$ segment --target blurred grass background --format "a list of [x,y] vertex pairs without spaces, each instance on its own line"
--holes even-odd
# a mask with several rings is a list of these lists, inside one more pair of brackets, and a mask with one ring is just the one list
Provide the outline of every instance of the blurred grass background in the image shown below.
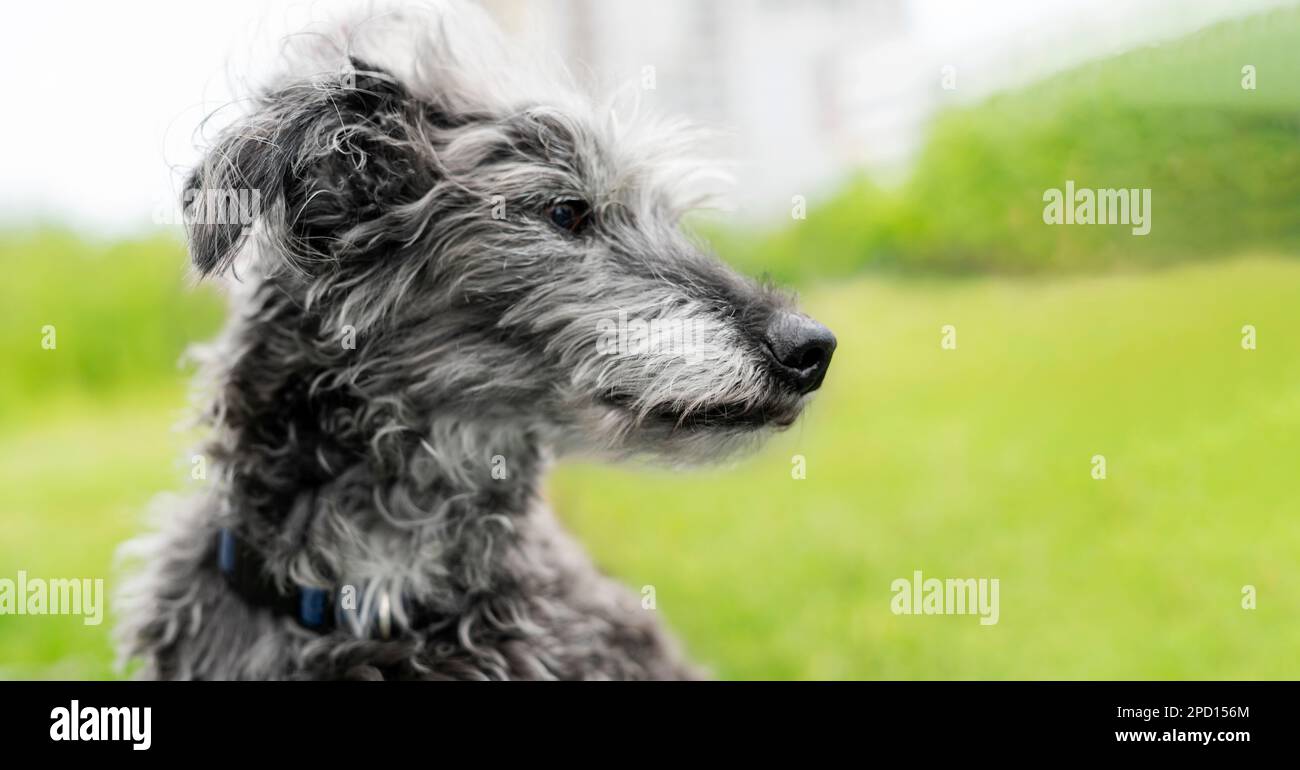
[[[801,286],[805,306],[839,334],[834,370],[807,418],[734,466],[691,472],[565,464],[549,484],[549,498],[605,568],[634,586],[655,585],[659,607],[696,657],[728,678],[1296,678],[1300,673],[1300,525],[1293,488],[1300,445],[1300,58],[1300,13],[1292,10],[1225,24],[1180,41],[1116,57],[939,117],[910,179],[891,189],[858,175],[787,228],[757,233],[706,227],[721,252],[741,268]],[[222,303],[210,289],[188,284],[183,244],[170,232],[104,243],[52,226],[0,234],[0,576],[111,577],[112,549],[139,529],[150,497],[188,484],[187,437],[171,429],[183,418],[187,373],[176,364],[186,343],[210,337],[221,324]],[[0,618],[0,677],[112,677],[109,627],[85,627],[79,617]],[[973,617],[899,617],[889,613],[890,582],[917,569],[932,577],[999,577],[1001,622],[986,628]],[[1153,232],[1134,238],[1127,227],[1043,226],[1042,192],[1068,179],[1083,187],[1148,187],[1153,189]],[[1259,89],[1240,89],[1242,64],[1258,67]],[[940,350],[940,327],[957,326],[958,350]],[[1240,348],[1243,324],[1259,329],[1259,350]],[[1092,481],[1090,457],[1107,456],[1108,479]],[[1241,588],[1258,588],[1258,610],[1241,609]],[[58,350],[41,349],[41,329],[56,326]],[[806,457],[807,479],[791,479],[791,456]]]

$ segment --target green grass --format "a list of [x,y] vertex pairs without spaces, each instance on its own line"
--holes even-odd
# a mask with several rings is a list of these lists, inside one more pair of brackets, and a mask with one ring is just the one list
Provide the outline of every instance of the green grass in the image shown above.
[[[187,342],[210,336],[220,324],[223,313],[221,300],[205,287],[195,292],[182,269],[186,259],[183,243],[166,233],[113,241],[94,240],[61,229],[46,229],[0,233],[0,261],[6,276],[0,283],[0,358],[5,366],[0,381],[0,425],[21,418],[33,405],[68,398],[116,398],[175,379],[178,360]],[[53,327],[54,350],[42,346],[46,326]]]
[[[608,568],[634,585],[655,585],[659,607],[688,639],[691,651],[726,677],[1009,678],[1297,678],[1300,637],[1300,523],[1295,514],[1294,464],[1300,453],[1300,338],[1296,334],[1295,286],[1300,285],[1300,264],[1252,260],[1142,275],[1038,281],[989,279],[927,284],[863,280],[809,297],[817,313],[839,333],[840,345],[825,392],[806,421],[758,456],[733,469],[691,474],[569,467],[554,484],[554,502]],[[1002,621],[983,627],[972,617],[900,617],[889,613],[890,582],[917,569],[936,577],[999,577]],[[1247,322],[1259,328],[1260,349],[1241,350],[1238,330]],[[1108,457],[1108,479],[1094,482],[1088,471],[1094,453]],[[1259,589],[1259,609],[1242,610],[1239,591],[1248,583]],[[940,350],[941,325],[958,327],[958,350]],[[790,478],[793,454],[807,457],[807,479]]]
[[[549,485],[548,497],[605,568],[634,586],[655,585],[659,608],[696,656],[727,678],[1235,678],[1300,677],[1300,520],[1295,515],[1295,463],[1300,451],[1300,345],[1295,304],[1300,262],[1258,257],[1126,276],[911,281],[867,277],[806,293],[806,305],[838,333],[840,345],[828,383],[806,419],[733,467],[689,472],[566,464]],[[151,493],[185,485],[184,440],[169,431],[183,403],[178,387],[105,400],[59,401],[0,432],[0,575],[108,576],[112,548],[140,526]],[[74,618],[0,618],[0,677],[98,677],[110,674],[109,623],[90,629]],[[919,568],[932,577],[997,577],[1001,582],[1001,620],[981,627],[975,617],[899,617],[889,613],[890,582]],[[1241,350],[1240,327],[1258,327],[1259,350]],[[939,349],[943,324],[957,325],[958,350]],[[1092,455],[1107,456],[1109,479],[1090,479]],[[1241,586],[1258,587],[1258,610],[1240,608]],[[807,479],[790,478],[793,454],[807,457]]]
[[[0,432],[0,578],[16,579],[19,569],[33,577],[103,579],[106,595],[114,588],[113,549],[142,528],[147,504],[158,491],[180,489],[189,477],[184,451],[193,438],[175,427],[187,418],[180,379],[172,387],[146,390],[112,401],[68,399],[42,404],[26,414],[21,424]],[[60,616],[29,617],[0,614],[0,678],[105,678],[112,674],[112,656],[108,639],[111,617],[98,626],[87,626],[80,617]]]

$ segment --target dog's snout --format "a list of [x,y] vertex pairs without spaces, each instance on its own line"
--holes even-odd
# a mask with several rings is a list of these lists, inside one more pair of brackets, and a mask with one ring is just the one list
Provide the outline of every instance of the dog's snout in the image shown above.
[[820,386],[828,370],[832,355],[836,347],[836,338],[830,330],[807,316],[785,312],[780,312],[773,316],[766,329],[764,337],[765,346],[772,358],[777,371],[801,393],[811,393]]

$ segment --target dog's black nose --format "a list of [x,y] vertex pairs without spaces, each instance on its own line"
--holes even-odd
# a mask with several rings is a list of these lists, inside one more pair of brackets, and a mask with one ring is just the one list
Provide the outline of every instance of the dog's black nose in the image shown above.
[[836,338],[830,330],[808,317],[793,313],[781,312],[774,315],[767,326],[764,343],[775,364],[775,369],[802,394],[812,392],[820,386],[828,369],[832,355],[836,347]]

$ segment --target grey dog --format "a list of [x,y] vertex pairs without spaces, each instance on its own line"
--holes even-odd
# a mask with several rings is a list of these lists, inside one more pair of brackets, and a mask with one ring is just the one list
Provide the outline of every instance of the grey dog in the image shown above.
[[[552,459],[569,453],[687,463],[717,458],[795,420],[826,373],[836,341],[828,330],[793,309],[791,296],[734,273],[679,227],[709,166],[690,160],[691,130],[640,116],[630,121],[520,64],[481,11],[453,5],[370,14],[296,39],[284,73],[253,96],[243,117],[223,133],[189,177],[184,202],[194,270],[230,285],[232,316],[218,340],[200,350],[208,482],[200,493],[158,501],[159,528],[124,547],[136,566],[118,597],[120,651],[142,677],[173,679],[670,679],[702,676],[637,595],[599,572],[540,499],[539,483]],[[260,200],[255,217],[231,219],[211,191],[250,191]]]

